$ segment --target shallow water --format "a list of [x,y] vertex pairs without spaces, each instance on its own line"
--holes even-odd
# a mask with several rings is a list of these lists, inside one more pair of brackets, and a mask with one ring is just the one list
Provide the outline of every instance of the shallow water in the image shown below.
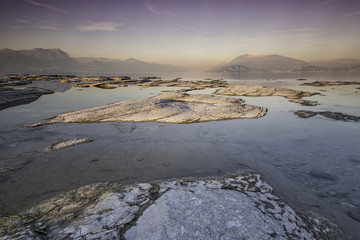
[[[267,115],[259,119],[244,119],[191,124],[135,123],[126,122],[82,124],[55,124],[30,129],[18,127],[36,122],[63,112],[71,111],[123,100],[145,98],[156,95],[168,88],[145,88],[133,86],[108,90],[93,88],[72,88],[66,91],[44,96],[32,103],[6,109],[0,112],[0,162],[3,172],[0,176],[0,213],[12,213],[21,211],[39,201],[61,192],[94,182],[120,180],[125,183],[140,182],[177,177],[220,175],[230,172],[235,172],[245,165],[262,173],[269,184],[273,186],[276,194],[297,209],[317,212],[339,225],[350,239],[354,239],[360,235],[360,178],[360,123],[336,121],[319,116],[308,119],[301,119],[294,115],[294,111],[303,109],[317,111],[337,111],[360,116],[360,96],[358,86],[342,86],[321,88],[299,86],[303,82],[292,79],[270,80],[264,79],[240,81],[242,82],[288,87],[322,93],[308,99],[319,101],[320,105],[315,107],[305,107],[281,97],[242,97],[247,103],[270,108]],[[83,144],[66,149],[50,152],[45,149],[53,143],[77,137],[87,137],[95,140],[91,143]],[[215,89],[206,89],[195,93],[212,93]],[[311,82],[320,79],[316,76],[305,81]],[[330,80],[354,80],[344,77],[337,79]]]

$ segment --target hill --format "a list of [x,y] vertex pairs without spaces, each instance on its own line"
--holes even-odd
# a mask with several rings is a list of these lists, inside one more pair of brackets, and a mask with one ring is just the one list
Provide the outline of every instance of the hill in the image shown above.
[[237,57],[228,63],[225,64],[212,69],[209,71],[216,72],[257,72],[280,71],[291,71],[300,67],[310,65],[310,64],[304,61],[292,58],[279,55],[270,55],[250,54],[246,54]]
[[5,71],[30,71],[53,70],[72,70],[80,68],[82,66],[78,62],[73,59],[65,52],[60,49],[48,49],[37,48],[30,50],[17,50],[6,49],[0,50],[0,70]]

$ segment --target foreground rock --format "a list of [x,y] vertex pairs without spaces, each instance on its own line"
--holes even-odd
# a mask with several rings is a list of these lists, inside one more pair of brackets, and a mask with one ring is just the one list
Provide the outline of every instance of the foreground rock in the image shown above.
[[0,87],[0,110],[10,107],[19,105],[29,103],[36,100],[41,96],[45,94],[51,94],[55,92],[47,89],[39,88],[28,87],[24,88],[16,88]]
[[332,86],[349,85],[360,85],[360,82],[352,81],[317,81],[309,83],[304,83],[300,85],[308,86],[323,87],[328,86]]
[[317,115],[321,115],[328,118],[335,120],[352,121],[356,121],[356,122],[360,120],[360,117],[358,116],[349,115],[337,112],[331,112],[327,111],[321,112],[316,112],[304,110],[301,110],[294,112],[294,114],[302,118],[309,118]]
[[92,142],[93,140],[86,138],[74,138],[76,139],[71,139],[63,141],[61,141],[52,145],[49,148],[48,146],[48,150],[56,150],[68,148],[73,146],[81,144],[86,143]]
[[279,198],[272,194],[272,188],[264,182],[259,174],[251,171],[247,171],[237,175],[230,175],[224,178],[187,179],[140,184],[129,186],[123,186],[118,183],[102,183],[85,186],[46,201],[22,214],[14,216],[0,217],[0,239],[152,239],[322,239],[340,239],[340,232],[337,226],[311,213],[297,213]]
[[237,96],[248,96],[252,97],[269,96],[280,96],[291,99],[300,99],[303,97],[308,97],[316,94],[317,93],[313,93],[296,90],[284,88],[276,88],[266,87],[259,85],[229,85],[229,86],[216,90],[214,94],[220,95]]
[[92,108],[61,114],[54,117],[29,126],[32,127],[48,124],[57,123],[80,123],[103,122],[133,121],[137,122],[152,121],[170,123],[189,123],[210,121],[230,119],[249,118],[259,118],[266,114],[267,109],[262,107],[247,105],[240,99],[222,97],[209,95],[197,94],[191,95],[184,93],[168,93],[142,100],[129,100]]

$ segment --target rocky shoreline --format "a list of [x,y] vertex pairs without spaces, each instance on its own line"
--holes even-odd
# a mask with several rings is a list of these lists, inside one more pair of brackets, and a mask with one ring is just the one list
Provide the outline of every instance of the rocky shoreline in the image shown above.
[[178,179],[131,185],[124,186],[117,182],[107,183],[99,183],[85,186],[50,199],[18,215],[0,217],[0,240],[13,239],[135,239],[197,239],[201,238],[214,239],[268,239],[272,238],[281,239],[341,239],[341,233],[337,226],[311,212],[304,213],[296,212],[282,200],[272,194],[272,188],[262,178],[258,173],[250,170],[243,170],[242,172],[221,177],[204,178]]

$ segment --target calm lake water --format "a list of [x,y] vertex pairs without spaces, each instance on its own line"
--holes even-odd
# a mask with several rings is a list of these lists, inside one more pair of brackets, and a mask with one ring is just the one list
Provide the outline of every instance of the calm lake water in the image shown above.
[[[227,80],[232,83],[279,86],[322,93],[306,99],[317,100],[321,105],[314,107],[305,107],[281,97],[241,97],[249,104],[268,107],[267,115],[259,119],[243,119],[190,124],[138,123],[124,122],[84,124],[55,124],[30,129],[21,127],[61,113],[124,100],[146,98],[157,95],[170,88],[148,88],[133,86],[108,90],[93,88],[74,88],[68,89],[67,85],[54,82],[45,82],[47,87],[57,90],[55,94],[43,96],[35,102],[10,108],[0,111],[0,213],[6,214],[19,212],[42,200],[64,191],[95,182],[114,181],[119,180],[125,183],[144,182],[153,180],[192,176],[216,176],[231,172],[235,172],[245,166],[252,168],[262,173],[266,181],[273,187],[276,194],[296,209],[304,211],[309,210],[318,213],[339,225],[349,239],[358,239],[360,232],[360,123],[336,121],[321,116],[302,120],[292,113],[297,110],[334,111],[360,116],[360,86],[310,87],[300,86],[301,83],[319,80],[360,80],[359,73],[337,74],[324,73],[312,74],[267,74],[217,75],[213,73],[179,73],[175,74],[150,74],[164,78],[203,79],[207,78]],[[56,142],[77,137],[94,138],[93,142],[61,150],[49,152],[46,148]],[[189,93],[214,93],[213,88]],[[148,74],[123,74],[134,78]],[[306,78],[306,81],[298,81],[297,78]]]

